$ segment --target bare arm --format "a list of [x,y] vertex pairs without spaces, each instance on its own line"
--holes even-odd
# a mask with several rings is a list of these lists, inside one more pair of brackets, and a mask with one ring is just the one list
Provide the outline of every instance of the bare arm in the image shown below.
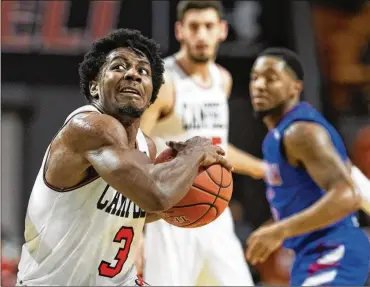
[[234,168],[234,172],[237,173],[247,175],[252,177],[255,179],[263,179],[267,167],[264,161],[248,153],[244,152],[230,144],[228,144],[227,153],[226,157],[230,163]]
[[[151,138],[144,134],[148,145],[149,152],[149,156],[151,161],[154,162],[156,157],[157,151],[155,144]],[[158,220],[161,219],[156,213],[151,213],[147,212],[146,214],[145,223],[150,223]]]
[[175,92],[175,88],[170,74],[167,72],[164,74],[165,82],[161,87],[156,100],[144,113],[141,118],[140,128],[148,135],[150,135],[153,129],[161,117],[167,116],[172,110],[174,104]]
[[277,223],[284,231],[286,237],[292,237],[316,230],[332,224],[360,208],[361,200],[352,180],[348,169],[333,145],[330,137],[325,129],[317,124],[304,122],[298,122],[289,127],[284,137],[284,143],[289,161],[298,164],[302,164],[313,179],[319,186],[327,192],[320,200],[308,208],[297,214]]
[[[227,150],[227,158],[234,168],[234,172],[237,173],[250,176],[256,179],[263,179],[267,167],[263,160],[257,158],[252,155],[237,148],[229,143]],[[231,74],[226,69],[219,65],[218,66],[222,76],[224,85],[223,85],[226,96],[229,98],[231,94],[232,88],[233,83]]]
[[82,155],[87,161],[107,183],[125,196],[132,200],[145,210],[149,212],[157,212],[170,208],[185,196],[198,172],[199,165],[205,160],[203,147],[193,149],[180,153],[173,161],[155,165],[151,161],[146,155],[136,149],[129,147],[126,130],[118,121],[108,115],[96,114],[92,113],[84,117],[75,118],[68,124],[68,128],[65,131],[65,144],[67,148],[72,149],[78,154]]

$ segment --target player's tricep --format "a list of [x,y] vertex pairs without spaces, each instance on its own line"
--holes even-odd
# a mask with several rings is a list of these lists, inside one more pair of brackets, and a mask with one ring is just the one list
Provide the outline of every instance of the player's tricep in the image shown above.
[[335,148],[330,137],[324,128],[315,124],[305,123],[295,125],[284,138],[285,145],[287,154],[293,155],[297,160],[307,171],[318,185],[324,189],[328,190],[338,183],[345,181],[350,183],[350,175],[343,160]]

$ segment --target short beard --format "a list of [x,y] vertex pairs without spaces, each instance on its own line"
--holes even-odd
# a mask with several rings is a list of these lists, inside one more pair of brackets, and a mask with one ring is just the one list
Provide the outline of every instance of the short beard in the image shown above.
[[193,56],[191,53],[189,56],[191,61],[194,63],[199,64],[204,64],[209,63],[207,62],[211,59],[207,57],[199,57]]
[[268,110],[258,111],[254,111],[254,117],[258,120],[262,120],[267,116],[275,114],[282,114],[283,112],[284,107],[285,103],[281,103],[275,107]]
[[144,112],[145,110],[146,109],[141,109],[128,106],[129,107],[123,107],[119,108],[119,111],[120,115],[127,116],[133,118],[140,118]]

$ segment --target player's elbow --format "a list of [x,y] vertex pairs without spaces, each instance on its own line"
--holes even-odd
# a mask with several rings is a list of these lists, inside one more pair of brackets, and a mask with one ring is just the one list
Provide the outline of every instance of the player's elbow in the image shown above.
[[352,190],[352,196],[351,194],[352,199],[352,203],[354,211],[356,211],[361,208],[362,204],[362,198],[359,192],[354,188]]
[[341,204],[344,211],[349,214],[354,212],[361,208],[362,199],[361,196],[357,190],[352,185],[348,185],[347,187],[342,190],[341,195],[341,199],[342,204]]

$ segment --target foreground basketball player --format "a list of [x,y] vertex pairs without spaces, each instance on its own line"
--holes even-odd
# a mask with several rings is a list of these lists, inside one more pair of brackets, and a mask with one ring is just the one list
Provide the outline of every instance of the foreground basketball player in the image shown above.
[[[219,1],[181,1],[178,6],[178,20],[175,27],[176,37],[181,45],[180,52],[165,59],[166,80],[159,93],[158,100],[144,113],[141,123],[142,129],[153,138],[159,150],[165,148],[164,142],[170,140],[183,140],[198,135],[212,139],[213,143],[227,149],[227,157],[237,172],[251,175],[256,178],[262,178],[265,166],[262,161],[240,151],[228,144],[229,121],[228,100],[231,91],[232,81],[230,74],[223,68],[215,64],[214,60],[219,43],[227,37],[227,23],[222,20],[222,7]],[[241,244],[235,234],[230,209],[226,210],[215,222],[201,228],[187,229],[172,226],[162,220],[146,225],[144,256],[144,278],[154,285],[189,285],[202,284],[206,282],[196,282],[202,270],[213,278],[205,278],[208,283],[230,286],[240,285],[249,286],[253,284],[244,256]]]
[[351,177],[351,168],[345,147],[337,131],[314,109],[307,102],[300,102],[300,94],[302,90],[303,70],[298,57],[292,52],[286,49],[272,48],[264,51],[257,59],[251,71],[250,90],[252,104],[256,114],[264,121],[269,131],[263,142],[264,159],[268,164],[268,171],[266,176],[267,194],[276,223],[256,230],[248,240],[247,259],[253,264],[265,261],[268,256],[284,242],[285,247],[293,249],[296,255],[291,274],[291,286],[363,286],[367,277],[369,269],[370,248],[368,238],[358,227],[357,220],[353,214],[361,205],[361,197]]
[[30,286],[40,285],[83,286],[91,285],[102,286],[142,285],[142,281],[137,279],[134,263],[137,247],[147,212],[156,212],[168,209],[178,202],[188,191],[201,165],[208,166],[217,162],[231,170],[230,166],[222,156],[222,149],[211,145],[210,141],[197,137],[192,138],[179,148],[174,142],[170,142],[179,152],[175,160],[154,166],[149,157],[155,158],[155,148],[151,141],[139,130],[140,118],[145,109],[156,100],[158,91],[163,81],[163,64],[156,44],[136,31],[121,29],[94,43],[91,50],[87,53],[80,67],[81,91],[91,104],[80,108],[70,114],[65,123],[52,141],[46,153],[32,192],[27,211],[25,236],[26,242],[23,247],[19,265],[18,284]]

